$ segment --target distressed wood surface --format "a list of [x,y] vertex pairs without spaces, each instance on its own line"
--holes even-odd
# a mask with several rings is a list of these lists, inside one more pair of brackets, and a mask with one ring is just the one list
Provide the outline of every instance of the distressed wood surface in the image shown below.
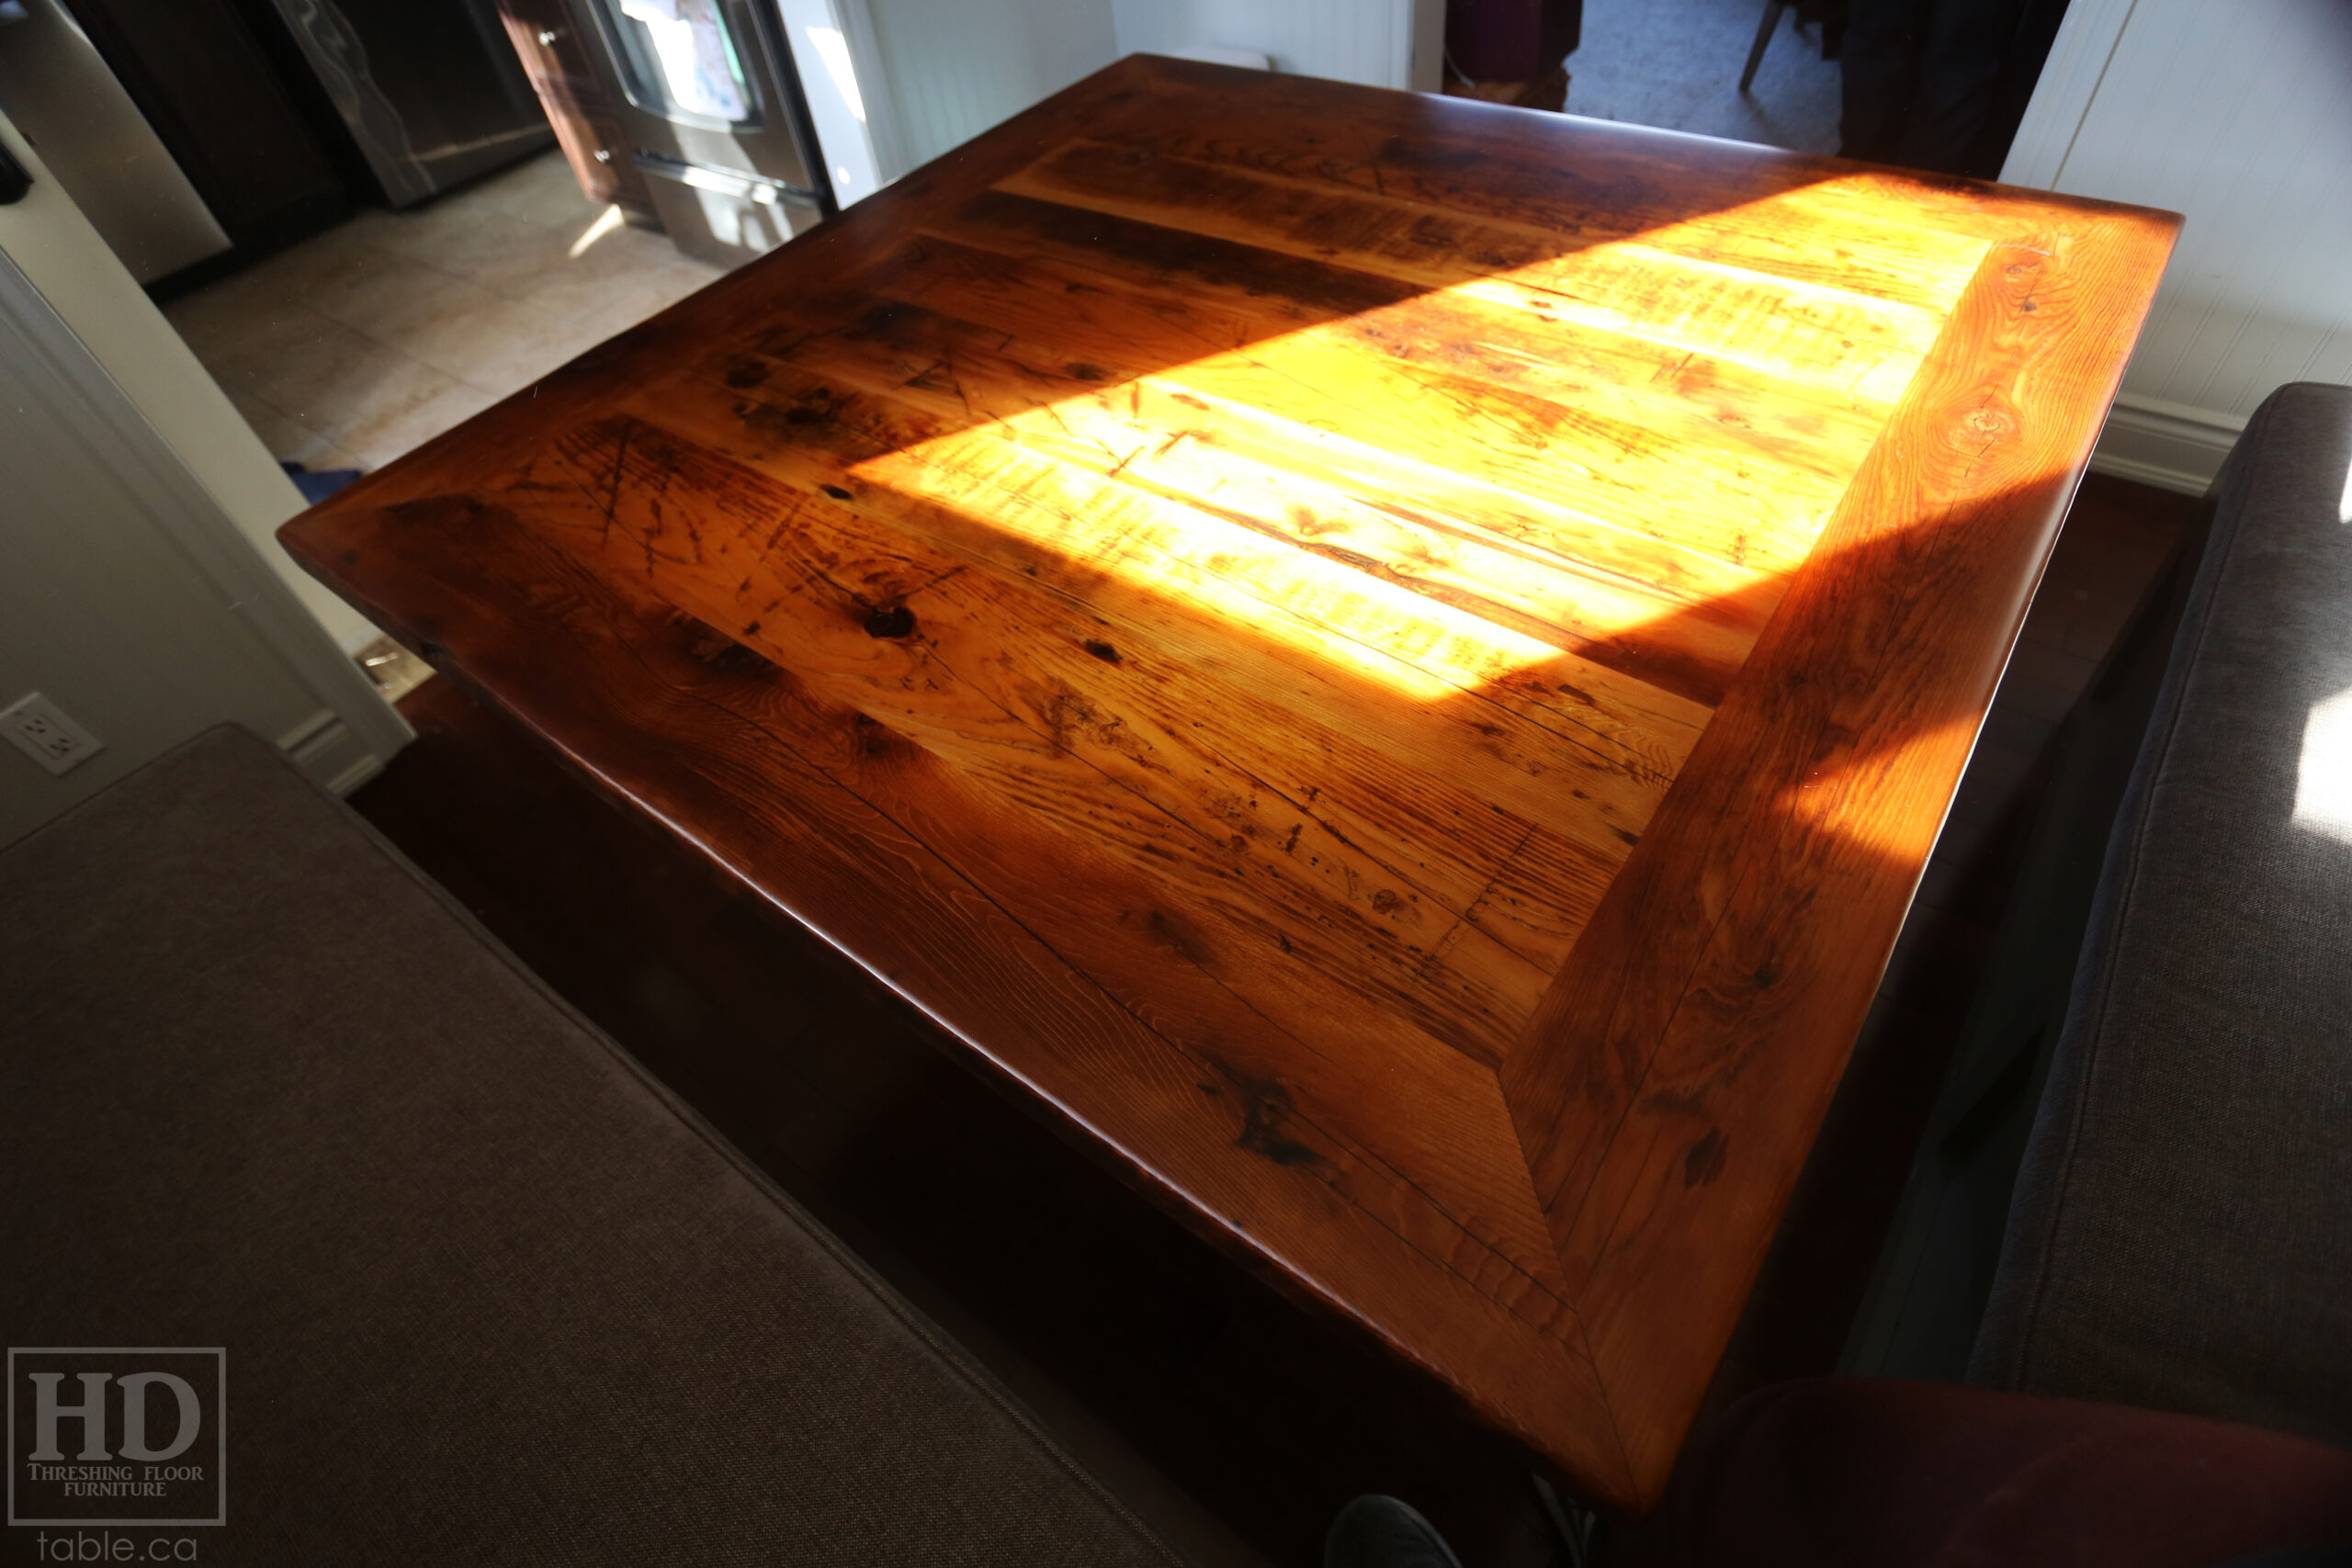
[[282,536],[311,570],[572,761],[859,959],[1188,1213],[1450,1384],[1613,1510],[1640,1511],[1660,1490],[1836,1084],[2171,244],[2169,216],[1504,108],[1135,57],[1050,99],[295,520]]

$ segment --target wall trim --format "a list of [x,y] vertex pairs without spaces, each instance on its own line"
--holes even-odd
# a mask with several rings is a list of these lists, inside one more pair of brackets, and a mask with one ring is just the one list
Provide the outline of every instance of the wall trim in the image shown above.
[[1427,95],[1442,93],[1444,38],[1446,6],[1442,0],[1399,0],[1408,13],[1405,25],[1408,39],[1404,74],[1398,85]]
[[387,759],[369,745],[332,708],[322,707],[277,738],[277,744],[313,780],[339,796],[347,795],[382,772]]
[[2063,21],[2000,173],[2002,182],[2053,190],[2138,0],[2074,0]]
[[91,450],[108,461],[161,540],[193,567],[300,684],[308,687],[362,751],[386,761],[413,737],[409,728],[251,544],[213,495],[10,255],[0,251],[0,319],[63,397],[79,405],[69,416]]
[[309,776],[339,796],[347,795],[383,771],[386,758],[366,743],[333,709],[323,708],[277,739],[277,744]]
[[2246,417],[2130,394],[2119,396],[2103,429],[2090,465],[2092,470],[2184,493],[2203,495],[2247,423]]

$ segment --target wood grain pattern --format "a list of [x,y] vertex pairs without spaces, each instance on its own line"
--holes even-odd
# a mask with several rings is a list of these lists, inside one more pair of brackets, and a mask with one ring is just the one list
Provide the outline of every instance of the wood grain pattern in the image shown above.
[[896,987],[1206,1226],[1441,1377],[1612,1509],[1639,1511],[1661,1487],[1838,1076],[2171,243],[2166,216],[1515,111],[1136,57],[1073,87],[296,520],[288,547],[366,611]]

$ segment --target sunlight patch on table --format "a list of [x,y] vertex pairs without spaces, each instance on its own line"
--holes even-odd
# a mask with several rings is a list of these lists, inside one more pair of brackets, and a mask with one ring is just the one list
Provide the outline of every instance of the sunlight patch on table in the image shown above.
[[[1407,427],[1458,425],[1464,410],[1441,379],[1418,387],[1385,356],[1352,385],[1339,379],[1327,322],[1233,343],[1213,314],[1168,318],[1168,337],[1139,342],[1136,363],[1076,394],[1034,402],[1003,386],[965,388],[949,360],[919,372],[927,391],[944,376],[972,423],[858,465],[858,478],[936,502],[1297,650],[1346,666],[1419,701],[1476,690],[1566,657],[1581,638],[1641,634],[1652,622],[1611,612],[1637,600],[1606,592],[1606,571],[1544,588],[1580,611],[1576,627],[1498,623],[1476,612],[1481,599],[1523,611],[1534,602],[1526,546],[1497,536],[1480,563],[1511,561],[1505,581],[1464,581],[1458,549],[1427,560],[1378,554],[1403,532],[1385,524],[1339,537],[1335,509],[1378,520],[1392,494],[1333,491],[1329,474],[1286,495],[1281,473],[1254,473],[1217,442],[1224,422],[1294,423],[1304,451],[1324,438],[1361,441],[1409,455]],[[1885,405],[1906,389],[1948,304],[1964,287],[1985,244],[1907,226],[1894,204],[1872,265],[1908,275],[1925,298],[1900,305],[1771,268],[1816,258],[1766,252],[1775,208],[1880,200],[1871,178],[1812,187],[1432,287],[1412,300],[1345,317],[1385,338],[1408,336],[1430,297],[1509,308],[1532,332],[1627,334],[1813,383],[1831,367],[1798,363],[1808,350],[1838,361],[1844,402]],[[1774,570],[1802,560],[1849,476],[1779,472],[1737,441],[1627,443],[1632,411],[1621,388],[1584,398],[1566,380],[1544,399],[1582,420],[1521,423],[1500,398],[1465,452],[1461,477],[1526,499],[1534,513],[1573,502],[1600,527],[1724,553],[1727,538],[1775,555]],[[1239,407],[1255,380],[1272,377],[1329,401],[1327,417]],[[1692,287],[1640,310],[1600,284],[1625,270],[1682,276]],[[1476,546],[1490,538],[1477,520],[1438,515],[1439,524]],[[1035,461],[1017,469],[1000,456],[1005,446],[1027,448]],[[1012,359],[1057,351],[1007,338]],[[1574,283],[1586,272],[1597,281],[1589,299]],[[1311,510],[1311,539],[1295,520]]]

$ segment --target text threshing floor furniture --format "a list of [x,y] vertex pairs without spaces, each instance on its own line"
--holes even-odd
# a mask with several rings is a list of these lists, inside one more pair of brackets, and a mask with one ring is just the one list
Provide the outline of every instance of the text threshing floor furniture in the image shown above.
[[2173,240],[2170,216],[1523,111],[1139,57],[1083,81],[344,492],[284,531],[295,555],[413,647],[848,953],[1214,1231],[1373,1331],[1622,1510],[1655,1498],[1738,1313],[1867,1008]]

